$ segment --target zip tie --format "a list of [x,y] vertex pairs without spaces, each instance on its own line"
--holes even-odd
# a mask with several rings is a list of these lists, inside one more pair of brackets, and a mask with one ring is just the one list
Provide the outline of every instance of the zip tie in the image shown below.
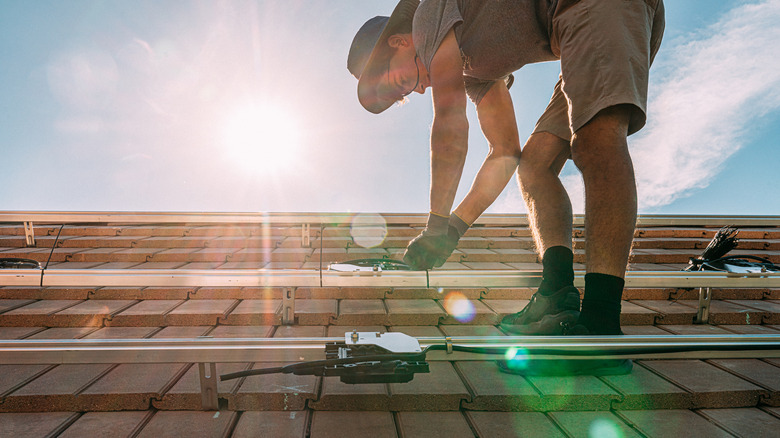
[[453,352],[453,346],[452,339],[450,336],[446,336],[445,338],[446,348],[446,353],[448,354],[452,354]]

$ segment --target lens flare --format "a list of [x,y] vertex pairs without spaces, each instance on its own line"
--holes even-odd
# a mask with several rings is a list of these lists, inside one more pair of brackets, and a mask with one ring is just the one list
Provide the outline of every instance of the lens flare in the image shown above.
[[605,418],[598,418],[591,423],[588,429],[588,437],[597,438],[623,438],[624,435],[615,422]]
[[505,358],[506,364],[509,369],[517,369],[521,370],[527,368],[529,361],[529,357],[528,353],[526,349],[513,347],[508,349],[504,356]]
[[459,292],[451,292],[444,298],[444,307],[447,312],[460,322],[465,323],[472,321],[475,315],[475,309],[473,304],[465,296],[465,295]]
[[360,246],[366,248],[372,248],[381,245],[384,241],[387,235],[387,224],[384,218],[379,214],[360,213],[354,216],[351,226],[350,233],[355,243]]

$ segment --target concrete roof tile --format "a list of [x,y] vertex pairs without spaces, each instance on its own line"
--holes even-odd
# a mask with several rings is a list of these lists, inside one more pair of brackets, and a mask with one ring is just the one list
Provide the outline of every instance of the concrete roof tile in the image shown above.
[[258,300],[250,299],[248,300],[243,300],[224,318],[220,320],[220,324],[235,325],[277,325],[281,323],[281,311],[282,301],[277,299],[262,299]]
[[551,419],[569,436],[575,438],[588,438],[594,436],[618,436],[626,438],[638,438],[642,436],[638,433],[628,424],[622,419],[613,413],[609,412],[553,412],[549,414]]
[[470,395],[452,364],[448,362],[429,362],[430,373],[417,373],[411,383],[388,383],[390,396],[390,410],[397,411],[455,411],[459,409],[462,400],[470,400]]
[[731,409],[706,409],[698,411],[698,413],[717,425],[736,436],[747,437],[767,437],[776,436],[780,427],[780,418],[779,418],[757,408],[733,408]]
[[473,426],[477,435],[481,437],[504,438],[516,438],[521,432],[523,437],[534,438],[555,438],[564,436],[549,417],[542,413],[534,412],[497,412],[465,411],[465,415]]
[[593,376],[574,376],[566,378],[552,377],[528,377],[527,380],[540,392],[542,406],[539,410],[548,411],[606,410],[615,402],[620,399],[620,395],[602,381]]
[[312,418],[311,437],[334,438],[340,438],[345,436],[385,438],[397,438],[395,422],[392,414],[388,412],[337,412],[315,411]]
[[44,413],[0,413],[0,436],[20,438],[32,438],[46,436],[55,436],[62,430],[73,422],[78,418],[79,414],[70,412],[48,412]]
[[495,361],[457,361],[455,366],[473,397],[471,401],[465,401],[463,407],[470,410],[489,411],[531,411],[542,407],[542,397],[535,387],[528,382],[524,377],[501,373]]
[[114,438],[129,433],[139,428],[146,423],[153,413],[149,411],[126,411],[122,412],[87,412],[82,415],[59,436],[61,438],[81,438],[87,436],[94,438]]
[[114,368],[80,393],[77,399],[82,410],[144,410],[151,406],[151,399],[158,399],[186,372],[190,364],[121,364]]
[[338,308],[338,317],[334,323],[338,325],[387,325],[387,312],[383,300],[376,299],[370,300],[366,299],[358,300],[350,300],[346,299],[339,301]]
[[229,312],[238,304],[238,300],[222,299],[216,300],[188,300],[165,315],[165,325],[216,325],[220,319],[224,319]]
[[399,412],[397,415],[397,423],[400,434],[400,438],[425,437],[434,438],[473,438],[474,434],[463,415],[459,412],[422,412]]
[[693,393],[694,408],[736,407],[755,406],[762,394],[767,394],[765,390],[743,379],[703,361],[697,360],[647,360],[638,362],[675,384]]
[[50,411],[78,411],[86,408],[78,401],[78,393],[83,389],[100,378],[115,366],[108,364],[81,364],[79,365],[59,365],[5,397],[3,403],[3,410],[32,412],[41,410]]
[[433,300],[410,300],[395,299],[391,300],[384,300],[388,310],[389,325],[437,325],[440,318],[446,316],[445,311]]
[[124,310],[106,319],[105,324],[111,326],[160,326],[165,325],[165,315],[172,310],[183,303],[183,300],[145,300],[139,302]]
[[212,412],[182,411],[158,411],[136,436],[142,438],[157,438],[167,436],[175,437],[198,436],[219,437],[228,435],[237,418],[237,413],[228,411]]
[[293,438],[305,438],[308,421],[309,412],[285,411],[247,411],[242,414],[233,432],[233,438],[279,437],[283,436]]
[[729,433],[702,417],[689,410],[651,410],[647,411],[620,411],[619,415],[627,420],[646,436],[651,437],[664,437],[684,435],[688,436],[717,437],[732,437]]

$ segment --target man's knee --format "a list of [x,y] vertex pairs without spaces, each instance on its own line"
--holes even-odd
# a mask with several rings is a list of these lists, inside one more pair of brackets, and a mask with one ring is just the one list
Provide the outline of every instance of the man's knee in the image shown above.
[[557,176],[570,155],[568,142],[552,134],[545,132],[532,134],[524,146],[517,172],[522,184],[526,182],[530,184],[538,180],[551,176]]
[[629,105],[618,105],[604,109],[575,133],[572,138],[571,149],[572,158],[576,166],[584,173],[596,170],[611,162],[625,162],[626,159],[630,160],[628,153],[627,141],[628,127],[633,107]]

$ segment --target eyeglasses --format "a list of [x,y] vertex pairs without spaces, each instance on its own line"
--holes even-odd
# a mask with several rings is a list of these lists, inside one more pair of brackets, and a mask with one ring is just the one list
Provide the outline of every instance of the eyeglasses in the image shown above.
[[416,67],[417,72],[417,76],[415,84],[409,91],[404,94],[401,95],[401,99],[402,99],[410,95],[418,87],[419,83],[420,75],[419,66],[417,62],[418,58],[418,54],[415,54],[414,62]]

